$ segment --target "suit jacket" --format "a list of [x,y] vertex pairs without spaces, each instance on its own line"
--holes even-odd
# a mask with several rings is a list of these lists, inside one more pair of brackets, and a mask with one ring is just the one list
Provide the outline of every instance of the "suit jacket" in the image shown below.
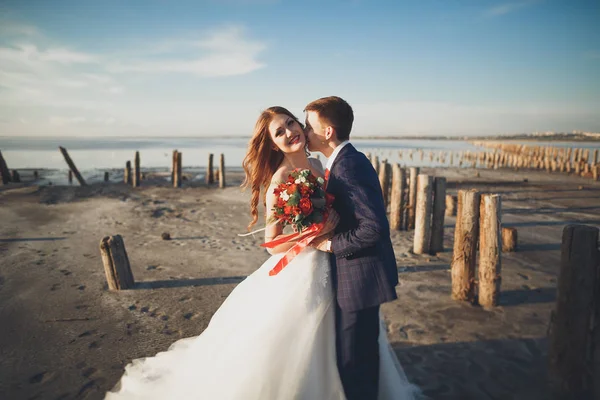
[[348,144],[340,150],[330,170],[327,191],[336,197],[332,206],[339,213],[340,221],[331,240],[333,253],[331,257],[333,284],[339,305],[343,310],[351,312],[379,305],[397,298],[395,287],[398,283],[397,264],[390,237],[390,230],[383,199],[383,195],[377,174],[371,163],[364,154],[356,150],[352,145]]

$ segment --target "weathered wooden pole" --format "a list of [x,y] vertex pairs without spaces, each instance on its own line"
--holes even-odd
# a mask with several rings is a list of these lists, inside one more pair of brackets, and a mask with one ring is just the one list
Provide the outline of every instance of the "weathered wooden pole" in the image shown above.
[[175,184],[176,175],[177,163],[178,154],[178,150],[174,149],[172,153],[172,158],[171,177],[171,182],[175,185],[173,186],[177,187]]
[[[69,155],[67,151],[64,147],[59,146],[59,148],[69,167],[73,174],[76,178],[80,184],[81,186],[85,186],[86,184]],[[72,178],[71,178],[69,183],[73,182],[72,181]]]
[[373,167],[379,176],[379,166],[380,168],[379,162],[379,158],[377,155],[373,155],[371,159],[371,164],[372,162]]
[[130,185],[132,184],[131,169],[131,162],[127,160],[126,165],[124,172],[124,183]]
[[182,181],[182,153],[177,151],[174,154],[175,159],[174,162],[174,175],[173,184],[175,188],[177,188],[181,187]]
[[108,286],[110,290],[122,290],[134,287],[134,280],[125,246],[122,238],[119,234],[112,236],[107,236],[102,239],[100,243],[100,250]]
[[404,201],[404,197],[406,178],[405,170],[401,168],[399,164],[393,164],[391,201],[390,208],[390,227],[394,230],[401,230],[403,227],[403,213],[405,205]]
[[11,181],[16,183],[20,183],[21,182],[20,175],[17,170],[12,170],[11,173]]
[[431,225],[433,177],[426,175],[419,175],[418,179],[416,205],[416,213],[413,252],[416,254],[424,254],[429,252],[431,237]]
[[409,171],[409,190],[408,209],[407,230],[414,229],[415,225],[416,197],[417,199],[417,177],[419,174],[420,169],[417,167],[411,167]]
[[104,177],[104,182],[109,182],[109,172],[106,172],[105,170]]
[[68,183],[71,184],[73,183],[73,173],[70,169],[68,172]]
[[430,253],[435,254],[444,250],[443,242],[444,238],[444,224],[446,204],[446,178],[442,177],[435,177],[434,181],[433,200],[433,210],[431,228],[431,232]]
[[593,165],[597,165],[599,162],[598,153],[599,153],[598,149],[595,149],[593,153]]
[[4,185],[8,184],[11,180],[10,172],[4,158],[3,157],[1,151],[0,153],[0,173],[2,181]]
[[478,299],[481,306],[487,308],[498,306],[501,282],[501,198],[498,194],[487,194],[482,196],[480,210],[480,222],[479,263],[478,271],[479,283]]
[[452,298],[455,300],[473,302],[475,301],[475,273],[477,249],[477,241],[479,234],[479,227],[480,193],[475,190],[459,190],[458,195],[458,207],[455,230],[454,246],[453,257],[451,265],[452,287]]
[[385,160],[380,163],[379,174],[379,180],[383,195],[384,202],[384,206],[386,210],[389,202],[390,182],[391,168],[390,164]]
[[518,236],[517,229],[510,227],[502,227],[501,231],[502,247],[502,252],[513,252],[517,250]]
[[214,182],[213,162],[213,155],[211,152],[208,157],[208,161],[207,170],[205,178],[206,184],[213,184]]
[[457,212],[457,196],[448,194],[447,193],[446,198],[445,215],[448,216],[456,216]]
[[135,154],[134,165],[133,179],[132,186],[135,187],[139,187],[140,185],[141,178],[140,159],[140,155],[138,150]]
[[561,261],[557,287],[556,307],[551,316],[548,343],[549,378],[554,394],[557,398],[580,399],[591,399],[594,382],[593,375],[600,371],[593,371],[590,359],[592,358],[591,347],[593,336],[589,334],[594,308],[600,307],[593,299],[599,295],[598,282],[598,265],[599,261],[598,246],[599,233],[598,228],[582,225],[567,225],[563,231],[561,250]]
[[224,189],[225,185],[225,162],[224,155],[222,152],[220,155],[219,172],[218,170],[219,178],[219,187]]

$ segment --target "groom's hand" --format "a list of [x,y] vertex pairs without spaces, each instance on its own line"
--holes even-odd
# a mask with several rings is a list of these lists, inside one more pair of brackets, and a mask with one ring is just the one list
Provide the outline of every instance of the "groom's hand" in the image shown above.
[[330,245],[328,243],[330,239],[333,235],[333,231],[329,233],[316,238],[311,242],[310,246],[311,246],[321,251],[331,253]]

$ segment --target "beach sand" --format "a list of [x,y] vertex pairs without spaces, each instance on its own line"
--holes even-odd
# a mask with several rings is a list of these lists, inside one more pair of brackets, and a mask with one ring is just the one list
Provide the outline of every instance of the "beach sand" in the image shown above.
[[[178,339],[201,334],[211,317],[233,288],[269,257],[260,246],[262,235],[241,238],[236,235],[247,231],[249,194],[239,192],[240,174],[228,176],[229,187],[221,189],[187,181],[181,189],[173,189],[163,179],[150,177],[137,189],[114,183],[86,186],[37,186],[31,183],[0,186],[0,399],[99,399],[118,381],[126,364],[136,358],[154,355]],[[546,379],[547,329],[555,300],[562,228],[571,222],[600,226],[600,183],[577,177],[541,172],[480,170],[479,178],[473,169],[422,169],[423,173],[448,177],[449,194],[460,188],[474,188],[503,195],[503,224],[518,228],[519,251],[502,256],[502,293],[500,306],[490,311],[450,299],[450,267],[454,217],[446,217],[445,251],[435,256],[418,256],[411,253],[413,232],[392,232],[392,236],[399,269],[398,300],[382,306],[390,339],[410,380],[433,399],[548,399]],[[135,289],[117,292],[108,291],[99,250],[100,240],[106,235],[122,234],[137,284]],[[162,240],[161,233],[169,232],[173,240]]]

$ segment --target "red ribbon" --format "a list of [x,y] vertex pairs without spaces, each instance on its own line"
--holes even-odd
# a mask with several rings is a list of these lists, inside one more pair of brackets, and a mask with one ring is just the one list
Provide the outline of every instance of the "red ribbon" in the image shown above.
[[314,224],[302,232],[299,232],[283,236],[275,240],[261,244],[262,247],[273,248],[281,244],[283,244],[295,239],[299,241],[295,245],[291,247],[269,272],[269,276],[275,276],[290,263],[292,259],[308,246],[312,240],[314,240],[323,228],[325,223],[320,223],[318,224]]
[[[261,244],[261,247],[269,248],[273,248],[281,244],[287,243],[293,240],[298,240],[296,244],[290,248],[271,270],[269,272],[269,276],[275,276],[289,264],[293,258],[299,254],[303,250],[317,237],[324,227],[327,218],[325,218],[323,222],[314,224],[308,228],[301,232],[297,232],[292,234],[284,235],[275,240]],[[325,193],[326,203],[329,206],[333,203],[334,196],[328,193]]]

